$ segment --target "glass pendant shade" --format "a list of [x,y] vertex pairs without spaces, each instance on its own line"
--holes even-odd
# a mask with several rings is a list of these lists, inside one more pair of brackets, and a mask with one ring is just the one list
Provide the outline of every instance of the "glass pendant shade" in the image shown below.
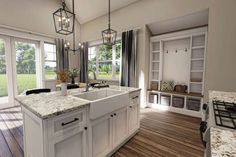
[[116,42],[117,31],[116,31],[112,29],[108,29],[110,28],[107,29],[103,31],[102,32],[103,44],[109,46],[111,46],[115,44]]
[[58,10],[53,13],[54,24],[56,32],[60,34],[67,35],[72,34],[74,30],[74,22],[75,14],[66,9],[66,6],[64,2],[63,2],[62,6],[64,7],[58,9]]

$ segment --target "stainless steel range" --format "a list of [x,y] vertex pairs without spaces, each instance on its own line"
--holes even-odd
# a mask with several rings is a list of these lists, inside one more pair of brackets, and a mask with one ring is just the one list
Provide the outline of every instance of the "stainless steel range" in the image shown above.
[[200,133],[203,144],[206,147],[205,156],[210,156],[208,151],[210,150],[210,127],[216,127],[224,129],[236,130],[236,93],[225,92],[211,91],[209,93],[209,102],[208,104],[204,104],[202,110],[202,121],[200,125]]
[[218,126],[234,129],[236,129],[236,104],[234,103],[227,102],[221,101],[217,101],[215,100],[212,102],[213,106],[214,116],[215,120],[215,124]]

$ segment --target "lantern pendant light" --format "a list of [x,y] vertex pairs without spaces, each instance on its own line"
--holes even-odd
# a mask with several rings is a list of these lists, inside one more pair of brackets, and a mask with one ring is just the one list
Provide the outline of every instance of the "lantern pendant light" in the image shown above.
[[109,8],[108,13],[108,29],[102,31],[103,44],[109,46],[111,46],[115,44],[116,42],[117,31],[116,31],[112,29],[111,30],[110,17],[110,0],[108,0],[108,10]]
[[53,13],[54,24],[56,32],[63,35],[68,35],[73,33],[74,31],[74,24],[75,18],[74,9],[73,12],[69,11],[69,10],[66,5],[65,0],[62,0],[62,8],[60,8]]

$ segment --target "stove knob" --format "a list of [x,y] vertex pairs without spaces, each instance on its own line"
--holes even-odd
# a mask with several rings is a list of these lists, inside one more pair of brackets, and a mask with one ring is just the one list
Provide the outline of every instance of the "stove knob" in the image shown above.
[[205,110],[208,108],[208,104],[203,104],[203,105],[202,109]]

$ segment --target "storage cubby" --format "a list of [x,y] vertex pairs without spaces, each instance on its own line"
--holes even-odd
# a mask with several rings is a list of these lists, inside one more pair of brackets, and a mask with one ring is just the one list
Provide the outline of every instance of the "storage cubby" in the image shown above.
[[156,93],[150,93],[149,96],[149,103],[153,103],[157,104],[158,102],[158,94]]
[[156,71],[159,70],[159,62],[152,62],[152,69]]
[[194,49],[192,50],[192,54],[191,59],[194,59],[192,60],[197,59],[204,59],[204,50],[205,52],[204,48],[197,48],[199,49]]
[[[150,59],[149,84],[148,95],[147,99],[150,100],[148,105],[156,108],[160,107],[160,109],[166,108],[171,111],[197,117],[201,117],[201,104],[203,99],[204,87],[205,64],[207,36],[207,27],[202,27],[204,28],[200,28],[167,34],[164,34],[159,36],[151,37],[150,42]],[[169,82],[173,81],[175,85],[187,85],[186,93],[182,93],[175,91],[162,91],[162,86],[161,82]]]
[[161,105],[170,106],[171,98],[171,96],[169,95],[161,94],[161,102],[160,103]]
[[152,61],[159,61],[160,59],[160,53],[159,52],[155,53],[156,52],[152,53]]
[[157,71],[152,71],[152,80],[154,81],[158,81],[159,79],[159,72]]
[[204,34],[202,35],[193,36],[192,39],[192,47],[202,47],[200,46],[204,47],[205,45],[205,35]]
[[201,94],[202,92],[202,84],[190,83],[190,93],[194,93]]
[[203,71],[204,67],[204,61],[202,60],[191,60],[191,70],[194,71],[198,71],[196,70]]
[[202,82],[203,80],[203,73],[201,72],[191,72],[190,77],[190,82]]
[[172,106],[178,108],[184,108],[184,97],[177,96],[173,96],[172,101]]
[[200,111],[201,103],[201,99],[193,98],[189,97],[191,98],[187,98],[187,103],[186,107],[188,110],[199,111]]
[[160,51],[160,42],[153,42],[152,45],[152,51]]

